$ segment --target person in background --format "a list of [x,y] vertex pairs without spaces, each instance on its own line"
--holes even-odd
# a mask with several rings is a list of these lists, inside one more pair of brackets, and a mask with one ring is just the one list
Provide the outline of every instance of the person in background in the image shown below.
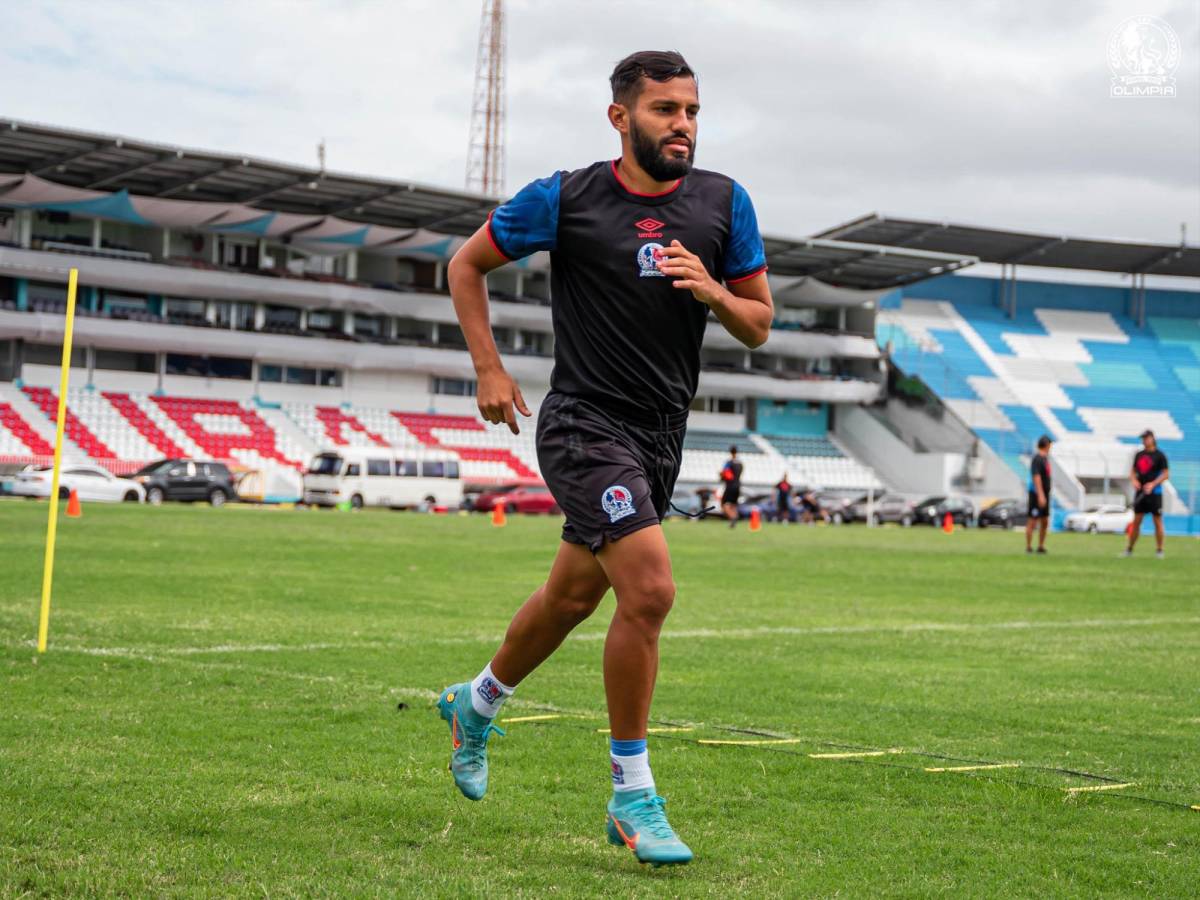
[[806,524],[813,524],[818,516],[822,515],[822,511],[814,489],[810,487],[805,489],[801,495],[801,521]]
[[743,465],[737,458],[737,447],[734,445],[729,448],[730,457],[724,465],[720,473],[720,477],[724,488],[722,498],[722,509],[729,521],[731,528],[735,527],[738,520],[738,506],[740,498],[740,481],[743,470]]
[[1129,532],[1127,547],[1121,556],[1130,557],[1139,536],[1143,519],[1146,514],[1152,515],[1155,529],[1156,547],[1156,558],[1164,559],[1164,529],[1162,517],[1162,485],[1170,477],[1167,456],[1157,448],[1156,439],[1151,429],[1141,433],[1143,448],[1134,457],[1130,475],[1132,485],[1134,489],[1134,518]]
[[784,524],[790,523],[792,516],[792,511],[790,501],[792,487],[787,478],[787,474],[785,472],[780,481],[775,485],[777,520]]
[[1037,450],[1031,462],[1028,498],[1028,517],[1025,530],[1026,554],[1032,554],[1032,536],[1035,526],[1040,523],[1039,538],[1037,554],[1046,554],[1045,543],[1050,515],[1050,500],[1051,474],[1049,456],[1052,440],[1048,435],[1042,435],[1037,442]]

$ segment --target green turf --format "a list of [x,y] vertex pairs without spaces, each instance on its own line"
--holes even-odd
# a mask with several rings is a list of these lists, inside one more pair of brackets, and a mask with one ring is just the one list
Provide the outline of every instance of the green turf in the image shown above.
[[[484,517],[89,505],[82,520],[61,520],[50,653],[34,658],[45,504],[0,502],[0,894],[611,896],[1133,895],[1195,897],[1200,868],[1200,786],[1199,543],[1172,539],[1165,562],[1152,559],[1148,537],[1133,560],[1117,560],[1117,537],[1053,536],[1049,558],[1025,558],[1016,534],[904,529],[768,527],[759,535],[710,523],[668,523],[680,593],[664,639],[654,718],[694,727],[651,738],[651,760],[672,821],[697,854],[693,866],[650,872],[603,838],[608,783],[600,660],[612,598],[505,707],[508,718],[555,708],[581,716],[510,725],[508,738],[492,739],[492,792],[476,805],[457,795],[446,769],[450,740],[430,701],[444,684],[472,676],[489,657],[513,610],[539,582],[558,543],[556,522],[516,518],[500,531]],[[721,726],[803,739],[767,747],[703,746],[696,739],[751,739]],[[1070,795],[1063,788],[1105,783],[1050,770],[1060,767],[1137,783],[1120,791]],[[846,762],[808,757],[847,748],[898,748],[907,752]],[[1023,764],[975,774],[925,772],[923,767],[965,765],[961,760]]]

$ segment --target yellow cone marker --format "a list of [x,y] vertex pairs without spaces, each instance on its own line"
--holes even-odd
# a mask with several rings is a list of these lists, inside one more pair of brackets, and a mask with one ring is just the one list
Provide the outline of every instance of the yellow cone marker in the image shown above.
[[65,421],[78,275],[77,268],[70,268],[68,280],[66,319],[64,333],[60,385],[57,414],[57,426],[51,490],[49,498],[49,515],[47,531],[37,649],[39,653],[44,653],[47,647],[50,604],[55,550],[62,450],[64,437]]

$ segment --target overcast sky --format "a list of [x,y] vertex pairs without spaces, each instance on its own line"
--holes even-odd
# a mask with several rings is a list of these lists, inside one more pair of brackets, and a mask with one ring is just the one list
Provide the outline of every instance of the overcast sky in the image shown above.
[[[802,237],[870,212],[1076,235],[1177,242],[1185,220],[1190,244],[1200,242],[1200,7],[1192,0],[957,0],[953,2],[732,0],[689,3],[513,0],[505,5],[508,24],[507,191],[559,168],[571,169],[617,154],[617,139],[606,122],[607,76],[616,60],[636,49],[679,49],[700,74],[702,107],[696,161],[737,178],[752,194],[764,232]],[[24,0],[4,4],[4,39],[0,48],[0,116],[313,165],[318,141],[327,139],[329,169],[463,188],[480,0],[208,0],[204,3]],[[1173,27],[1181,46],[1177,100],[1110,99],[1106,44],[1115,26],[1131,15],[1156,15]]]

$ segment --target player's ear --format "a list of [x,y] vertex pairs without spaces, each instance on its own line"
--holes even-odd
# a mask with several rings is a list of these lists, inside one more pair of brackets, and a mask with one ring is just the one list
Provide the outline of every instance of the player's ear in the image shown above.
[[609,121],[613,128],[623,135],[627,134],[629,129],[629,116],[627,108],[623,104],[613,103],[608,106],[607,114]]

